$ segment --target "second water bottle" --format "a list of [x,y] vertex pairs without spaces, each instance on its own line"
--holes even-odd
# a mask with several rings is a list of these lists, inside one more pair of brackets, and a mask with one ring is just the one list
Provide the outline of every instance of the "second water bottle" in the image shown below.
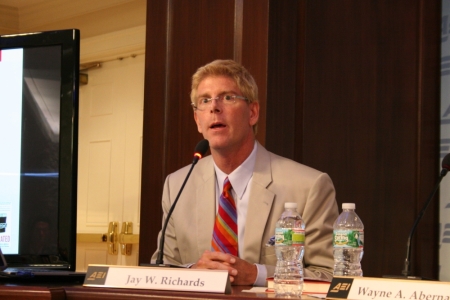
[[355,203],[343,203],[342,206],[343,211],[336,220],[333,227],[333,243],[334,265],[334,276],[363,276],[363,272],[361,266],[361,260],[363,255],[364,239],[364,226],[360,218],[355,212]]

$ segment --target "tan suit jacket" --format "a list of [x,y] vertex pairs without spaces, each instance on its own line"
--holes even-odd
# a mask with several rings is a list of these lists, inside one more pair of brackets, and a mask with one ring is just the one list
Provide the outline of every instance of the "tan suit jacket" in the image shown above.
[[[306,277],[331,279],[333,266],[332,245],[332,226],[338,215],[334,186],[328,175],[306,166],[274,154],[268,151],[258,143],[255,166],[251,183],[247,217],[244,238],[244,250],[239,257],[249,262],[267,265],[268,276],[273,276],[276,259],[274,247],[265,245],[274,234],[276,222],[284,210],[284,202],[298,202],[298,210],[306,224],[306,230],[304,264]],[[212,156],[207,156],[199,161],[192,171],[170,220],[166,231],[164,251],[164,263],[182,265],[197,262],[204,251],[211,249],[211,240],[216,212],[216,180]],[[163,213],[163,224],[169,210],[190,168],[187,166],[167,176],[164,187],[162,203]],[[151,259],[156,260],[157,250]]]

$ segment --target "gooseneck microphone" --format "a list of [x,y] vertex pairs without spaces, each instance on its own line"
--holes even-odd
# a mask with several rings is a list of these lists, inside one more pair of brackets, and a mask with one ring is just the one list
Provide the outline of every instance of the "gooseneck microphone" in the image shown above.
[[439,187],[440,183],[444,177],[450,169],[450,153],[443,158],[442,164],[442,169],[440,173],[439,180],[431,194],[429,196],[418,216],[415,221],[409,235],[407,242],[407,249],[406,256],[402,273],[405,277],[410,277],[410,260],[411,244],[411,240],[414,234],[416,228],[419,222],[423,216],[432,199]]
[[200,141],[195,148],[194,156],[192,164],[190,169],[177,195],[175,200],[170,208],[163,226],[161,233],[159,248],[158,257],[157,255],[156,265],[160,266],[164,266],[163,256],[164,252],[165,233],[169,220],[174,209],[183,190],[186,183],[195,165],[197,164],[198,160],[202,158],[206,153],[209,147],[209,142],[205,139]]

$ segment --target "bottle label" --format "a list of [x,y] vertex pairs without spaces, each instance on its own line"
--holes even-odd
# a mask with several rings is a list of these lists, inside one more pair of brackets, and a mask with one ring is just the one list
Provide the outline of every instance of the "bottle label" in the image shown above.
[[362,230],[334,230],[333,233],[333,246],[336,248],[363,248],[364,244],[364,231]]
[[303,246],[305,241],[305,230],[298,228],[276,228],[275,231],[275,245],[294,245]]

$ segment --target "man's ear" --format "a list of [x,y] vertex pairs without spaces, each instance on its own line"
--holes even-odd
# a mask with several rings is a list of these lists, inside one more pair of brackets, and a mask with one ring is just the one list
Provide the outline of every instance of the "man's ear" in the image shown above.
[[249,103],[250,112],[249,121],[251,126],[255,125],[258,121],[259,117],[259,111],[260,109],[259,102],[254,101],[256,102],[253,102]]

